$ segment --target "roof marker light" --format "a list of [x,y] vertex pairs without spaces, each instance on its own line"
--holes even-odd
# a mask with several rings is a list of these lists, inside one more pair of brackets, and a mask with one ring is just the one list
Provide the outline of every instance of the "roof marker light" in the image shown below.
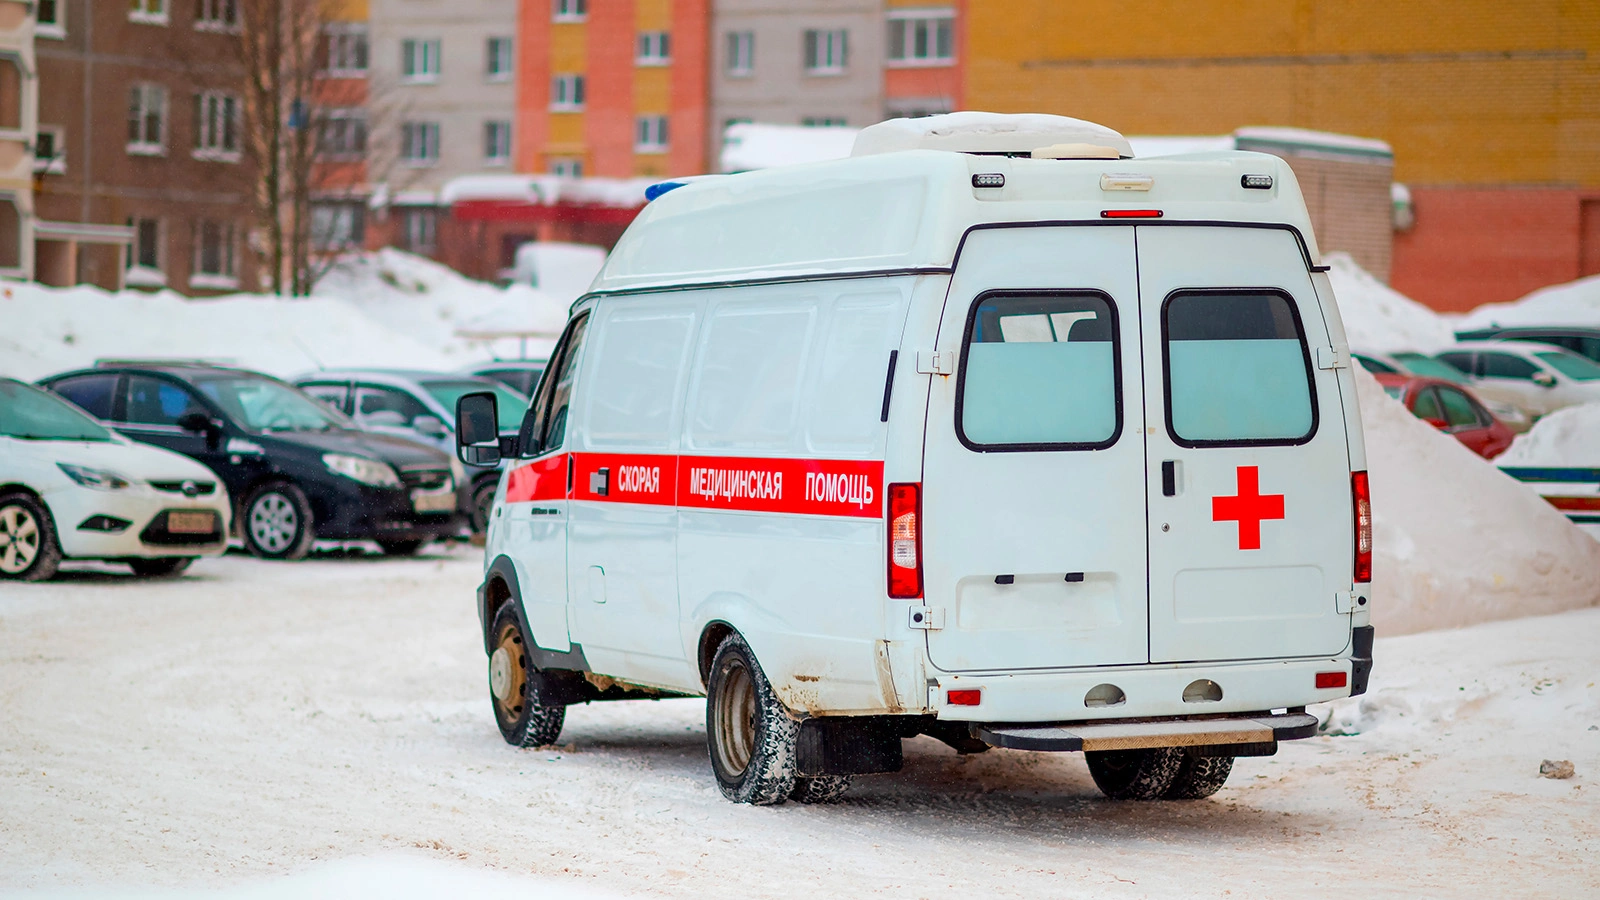
[[1153,176],[1138,174],[1114,174],[1109,173],[1100,175],[1100,187],[1102,191],[1139,191],[1146,192],[1152,190],[1154,181]]
[[972,187],[977,188],[1004,188],[1006,180],[1005,175],[1001,173],[983,173],[972,175],[971,180]]
[[1246,174],[1241,177],[1241,183],[1242,187],[1248,189],[1269,190],[1273,187],[1274,181],[1272,175],[1254,175]]
[[1113,209],[1111,210],[1104,210],[1100,213],[1101,218],[1110,219],[1137,218],[1160,218],[1164,215],[1160,209]]

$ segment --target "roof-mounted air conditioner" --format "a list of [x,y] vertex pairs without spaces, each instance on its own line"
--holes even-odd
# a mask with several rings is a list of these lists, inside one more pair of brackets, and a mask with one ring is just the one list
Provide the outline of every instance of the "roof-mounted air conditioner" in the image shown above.
[[851,155],[857,157],[912,149],[933,149],[975,154],[1060,159],[1103,159],[1132,158],[1134,154],[1127,140],[1118,132],[1097,124],[1069,117],[1040,114],[1000,114],[980,112],[958,112],[912,119],[893,119],[864,128],[856,138]]

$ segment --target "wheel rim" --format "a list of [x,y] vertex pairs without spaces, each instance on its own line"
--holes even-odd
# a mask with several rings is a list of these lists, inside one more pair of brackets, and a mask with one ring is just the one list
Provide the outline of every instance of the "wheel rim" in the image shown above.
[[490,684],[497,714],[504,723],[516,722],[523,715],[526,681],[523,639],[518,628],[513,623],[502,627],[496,636],[495,649],[490,658]]
[[715,726],[713,738],[720,759],[730,775],[737,777],[743,774],[750,761],[755,743],[756,720],[755,686],[748,668],[738,659],[728,661],[724,669],[715,700],[714,716]]
[[255,543],[264,550],[274,553],[283,552],[292,544],[299,527],[299,517],[294,505],[289,499],[280,493],[273,492],[262,495],[252,505],[249,518],[250,534]]
[[19,574],[29,568],[38,556],[40,539],[40,532],[38,521],[31,511],[19,505],[9,505],[0,510],[0,572],[12,575]]

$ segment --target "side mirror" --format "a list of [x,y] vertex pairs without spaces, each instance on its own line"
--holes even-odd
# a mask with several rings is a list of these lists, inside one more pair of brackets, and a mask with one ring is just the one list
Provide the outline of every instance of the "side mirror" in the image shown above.
[[418,432],[431,437],[438,438],[447,434],[447,430],[443,421],[433,415],[422,415],[413,419],[411,427]]
[[497,465],[502,457],[500,436],[498,431],[497,398],[492,392],[468,393],[458,398],[456,405],[456,438],[458,458],[467,465],[489,467]]
[[1554,375],[1545,371],[1539,371],[1534,374],[1532,379],[1534,383],[1547,388],[1552,388],[1556,385],[1557,381]]
[[223,433],[222,423],[202,412],[195,411],[184,415],[177,420],[177,425],[186,431],[205,434],[208,449],[215,450],[219,447]]

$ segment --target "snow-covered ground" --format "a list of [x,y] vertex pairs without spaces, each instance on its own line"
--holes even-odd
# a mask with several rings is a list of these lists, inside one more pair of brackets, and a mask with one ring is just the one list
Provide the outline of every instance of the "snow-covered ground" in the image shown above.
[[[612,896],[1154,897],[1595,896],[1600,890],[1600,689],[1596,688],[1600,609],[1378,641],[1372,693],[1324,711],[1340,735],[1284,744],[1276,758],[1240,760],[1227,788],[1208,801],[1119,805],[1099,798],[1080,757],[997,750],[965,758],[924,737],[910,742],[903,773],[861,779],[840,805],[753,808],[724,801],[707,769],[701,701],[635,702],[572,708],[561,748],[514,750],[499,740],[486,697],[484,656],[472,606],[479,551],[460,548],[405,561],[342,557],[275,565],[235,556],[201,562],[177,582],[137,581],[109,567],[79,566],[56,583],[0,586],[0,891],[122,898],[180,886],[233,897]],[[1543,759],[1571,760],[1577,777],[1559,782],[1537,775]]]

